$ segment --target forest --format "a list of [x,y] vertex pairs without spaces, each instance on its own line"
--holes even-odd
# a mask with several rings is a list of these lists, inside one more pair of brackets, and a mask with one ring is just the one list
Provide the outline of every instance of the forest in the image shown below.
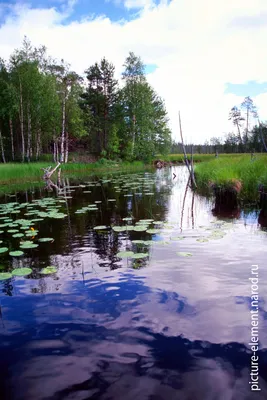
[[68,163],[70,152],[91,154],[98,158],[130,161],[139,160],[146,161],[151,159],[156,153],[165,154],[169,152],[171,145],[171,132],[168,126],[168,117],[164,102],[147,81],[145,73],[145,65],[140,58],[131,51],[124,62],[122,76],[122,86],[115,78],[115,66],[104,57],[98,62],[89,66],[82,77],[71,69],[70,65],[63,60],[58,61],[48,56],[45,46],[33,47],[29,39],[25,36],[21,48],[14,50],[8,61],[0,58],[0,154],[1,162],[29,162],[43,160],[48,155],[50,160]]

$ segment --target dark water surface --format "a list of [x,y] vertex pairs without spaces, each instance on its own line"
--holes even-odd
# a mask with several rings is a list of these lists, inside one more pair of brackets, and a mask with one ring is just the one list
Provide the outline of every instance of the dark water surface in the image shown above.
[[[13,238],[7,227],[0,227],[2,244],[12,250],[19,250],[20,241],[30,240],[40,245],[35,249],[24,250],[23,257],[12,257],[7,253],[0,254],[0,272],[9,271],[19,267],[29,267],[34,271],[26,277],[14,277],[0,282],[1,317],[0,322],[0,399],[29,400],[89,399],[212,400],[267,399],[267,233],[262,220],[258,223],[259,211],[237,210],[231,220],[214,215],[212,201],[186,190],[187,172],[182,166],[153,173],[118,176],[104,180],[70,181],[61,193],[60,202],[37,203],[37,199],[56,195],[39,190],[0,198],[0,202],[25,203],[17,213],[1,215],[0,226],[4,219],[39,219],[38,212],[51,212],[57,205],[64,218],[45,218],[30,224],[39,233],[33,238]],[[258,384],[261,391],[250,391],[251,339],[251,264],[259,265],[259,377]],[[112,226],[134,225],[142,219],[162,221],[164,225],[148,225],[150,229],[160,229],[156,234],[139,231],[113,232]],[[117,253],[126,250],[150,255],[142,259],[120,258]],[[56,266],[57,273],[42,276],[41,269],[48,266]],[[75,212],[95,202],[98,209],[79,213]],[[39,243],[41,237],[54,238],[53,242]],[[107,230],[93,230],[98,225],[107,225]],[[147,244],[133,243],[133,240],[150,240]],[[186,258],[176,252],[192,253]],[[133,216],[133,220],[125,221],[121,219]],[[14,230],[24,231],[15,225]]]

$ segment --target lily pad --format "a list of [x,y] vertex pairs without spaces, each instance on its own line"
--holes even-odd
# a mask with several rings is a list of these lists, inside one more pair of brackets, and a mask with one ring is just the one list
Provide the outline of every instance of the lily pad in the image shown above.
[[112,229],[116,232],[122,232],[126,231],[126,227],[122,226],[123,227],[117,226],[113,226]]
[[49,214],[49,217],[55,219],[62,219],[66,217],[68,215],[59,213],[57,214]]
[[25,234],[32,234],[33,236],[38,234],[39,231],[34,229],[29,230],[25,231]]
[[32,273],[32,269],[30,268],[17,268],[12,271],[12,275],[15,276],[24,276],[28,275]]
[[0,247],[0,254],[4,253],[8,251],[8,248],[6,247]]
[[166,224],[165,226],[164,224],[164,228],[167,230],[175,229],[174,228],[174,226]]
[[12,278],[12,274],[7,272],[3,272],[1,273],[0,274],[0,281],[5,280]]
[[140,259],[148,257],[150,255],[147,253],[136,253],[132,255],[131,258],[136,259]]
[[19,246],[21,247],[19,248],[24,249],[30,249],[37,248],[38,246],[38,244],[32,243],[25,243]]
[[34,237],[39,233],[34,232],[36,233],[28,233],[24,235],[27,237]]
[[127,231],[131,231],[136,230],[133,228],[136,228],[132,225],[128,225],[126,226],[125,227],[126,232]]
[[124,258],[132,257],[134,254],[134,252],[130,251],[122,251],[118,253],[117,252],[117,257]]
[[192,253],[186,252],[177,252],[176,254],[183,257],[191,257],[192,255]]
[[45,275],[52,274],[57,272],[57,268],[54,266],[47,266],[49,267],[43,268],[40,272],[40,273]]
[[39,242],[51,242],[55,240],[52,238],[41,238],[40,237]]
[[11,236],[14,238],[20,238],[24,236],[24,234],[20,233],[16,233]]
[[162,232],[158,229],[149,229],[145,232],[152,234],[156,234]]
[[224,238],[225,235],[213,234],[215,235],[211,235],[210,234],[209,239],[214,240],[218,240]]
[[135,226],[133,230],[136,231],[140,232],[145,231],[147,230],[147,226],[145,225],[138,225],[140,226]]
[[108,229],[108,227],[103,225],[101,226],[97,226],[92,229],[96,230],[103,230]]
[[24,253],[21,251],[13,251],[9,253],[9,255],[15,257],[19,257],[23,255]]

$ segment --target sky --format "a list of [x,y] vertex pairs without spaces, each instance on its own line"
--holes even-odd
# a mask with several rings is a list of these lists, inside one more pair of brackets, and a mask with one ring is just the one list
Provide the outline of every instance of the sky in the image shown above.
[[173,139],[179,140],[178,112],[181,112],[183,132],[186,142],[202,143],[214,136],[219,137],[235,129],[228,120],[229,109],[240,104],[246,96],[251,96],[258,108],[260,120],[267,120],[267,59],[265,52],[267,37],[267,0],[237,0],[233,1],[219,0],[53,0],[0,0],[0,57],[7,59],[15,48],[19,48],[25,35],[29,38],[34,46],[46,45],[48,54],[58,59],[63,59],[71,64],[72,69],[81,74],[92,64],[101,60],[104,56],[115,65],[117,78],[120,78],[123,62],[131,50],[141,57],[146,66],[147,80],[164,100],[169,116]]

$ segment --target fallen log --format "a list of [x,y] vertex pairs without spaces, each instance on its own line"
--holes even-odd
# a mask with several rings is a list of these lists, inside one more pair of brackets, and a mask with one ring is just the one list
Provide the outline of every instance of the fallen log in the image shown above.
[[41,168],[44,172],[43,179],[46,180],[50,179],[53,174],[61,164],[59,161],[57,165],[54,169],[51,170],[52,166],[50,166],[46,168]]

